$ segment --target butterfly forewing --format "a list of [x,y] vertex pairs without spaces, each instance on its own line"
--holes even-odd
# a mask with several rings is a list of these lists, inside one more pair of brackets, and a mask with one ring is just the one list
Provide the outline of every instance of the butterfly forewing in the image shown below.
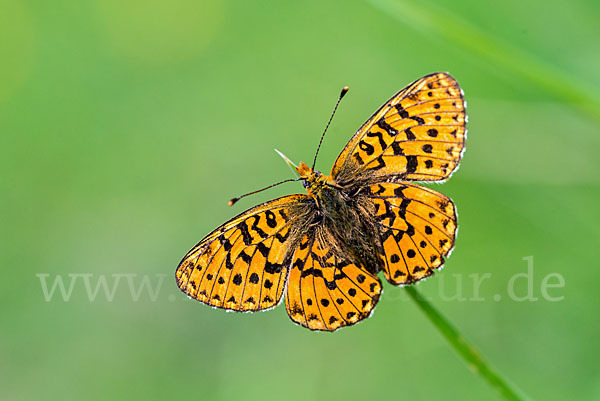
[[357,132],[343,150],[333,166],[332,175],[337,181],[343,184],[349,183],[358,176],[397,176],[408,181],[442,181],[448,178],[457,167],[463,151],[466,132],[465,125],[466,121],[465,108],[462,91],[455,79],[446,73],[436,73],[424,77],[414,82],[399,92],[381,107]]
[[432,274],[434,270],[442,267],[446,256],[450,253],[454,245],[457,226],[456,213],[453,202],[447,197],[433,190],[410,183],[391,183],[386,182],[370,185],[365,192],[375,205],[375,218],[378,222],[383,252],[381,256],[384,273],[389,282],[396,285],[413,283]]
[[351,325],[369,316],[378,301],[381,291],[381,284],[378,278],[362,267],[348,260],[343,260],[335,256],[327,245],[323,244],[316,234],[312,232],[303,238],[293,256],[286,297],[286,309],[291,319],[295,322],[312,330],[333,331],[341,327]]
[[254,311],[273,307],[279,302],[285,286],[288,270],[288,260],[291,234],[298,219],[306,218],[307,209],[303,207],[310,197],[306,195],[291,195],[262,204],[241,214],[214,231],[192,248],[179,264],[176,273],[177,284],[183,292],[200,301],[216,307],[240,311]]

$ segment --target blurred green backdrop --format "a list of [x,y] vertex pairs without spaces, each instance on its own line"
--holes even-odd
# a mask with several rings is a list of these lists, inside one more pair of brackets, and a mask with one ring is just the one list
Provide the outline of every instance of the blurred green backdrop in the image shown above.
[[[304,190],[300,184],[288,184],[227,207],[228,198],[292,176],[273,148],[280,149],[295,161],[311,161],[317,141],[342,85],[351,87],[324,143],[317,167],[326,172],[349,137],[389,96],[413,80],[433,71],[450,71],[465,90],[470,119],[467,149],[460,171],[439,189],[458,204],[460,231],[455,251],[442,272],[418,287],[505,376],[537,400],[600,399],[598,262],[600,178],[600,78],[600,3],[590,0],[561,1],[447,2],[390,0],[281,2],[160,0],[29,1],[0,0],[0,69],[1,229],[0,399],[15,400],[313,399],[497,400],[501,397],[470,371],[402,290],[388,285],[372,319],[332,334],[311,332],[290,323],[283,307],[254,315],[226,313],[187,299],[175,286],[173,270],[187,250],[213,228],[245,208],[275,196]],[[538,300],[521,302],[510,296],[511,280],[531,263],[533,278],[514,280],[514,294],[523,297],[531,287]],[[46,298],[42,284],[51,286],[58,277],[74,289],[65,302],[58,289]],[[92,290],[103,277],[115,292],[112,301],[101,287],[92,302],[84,285],[87,278]],[[561,274],[565,285],[548,289],[545,297],[541,287],[547,274]],[[136,295],[145,278],[153,286],[155,297],[144,288]],[[477,292],[472,280],[482,280]]]

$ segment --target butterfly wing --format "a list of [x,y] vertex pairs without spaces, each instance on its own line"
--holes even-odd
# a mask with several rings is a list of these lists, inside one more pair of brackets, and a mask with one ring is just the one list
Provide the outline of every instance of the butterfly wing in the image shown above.
[[456,80],[447,73],[435,73],[419,79],[400,91],[387,102],[358,130],[339,155],[332,169],[332,177],[342,185],[359,179],[361,175],[372,176],[398,176],[407,181],[445,181],[457,167],[463,151],[466,133],[466,117],[463,93]]
[[309,206],[310,196],[299,194],[287,196],[270,201],[244,212],[213,231],[189,251],[180,263],[176,271],[176,280],[180,289],[189,296],[209,305],[225,309],[240,311],[253,311],[266,309],[275,306],[281,298],[285,286],[288,269],[289,250],[298,221],[306,220],[311,209]]
[[312,330],[333,331],[341,327],[354,324],[370,315],[376,304],[382,291],[382,287],[378,277],[374,276],[362,267],[348,260],[343,260],[335,256],[328,247],[313,230],[301,240],[294,254],[288,282],[286,297],[286,307],[288,314],[293,321]]
[[363,192],[375,205],[375,219],[378,223],[383,252],[381,256],[385,278],[394,285],[409,284],[425,278],[443,266],[445,257],[449,255],[453,248],[457,229],[457,217],[454,204],[448,197],[431,189],[410,183],[395,183],[386,182],[367,186]]

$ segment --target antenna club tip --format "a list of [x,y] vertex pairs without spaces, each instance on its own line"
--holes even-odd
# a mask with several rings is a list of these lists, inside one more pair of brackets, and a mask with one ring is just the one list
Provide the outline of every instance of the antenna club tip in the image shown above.
[[229,206],[233,206],[240,198],[239,197],[237,198],[233,198],[230,200],[229,200],[228,204]]
[[346,87],[343,87],[342,92],[341,90],[340,98],[341,98],[349,91],[349,87],[348,86],[344,86]]

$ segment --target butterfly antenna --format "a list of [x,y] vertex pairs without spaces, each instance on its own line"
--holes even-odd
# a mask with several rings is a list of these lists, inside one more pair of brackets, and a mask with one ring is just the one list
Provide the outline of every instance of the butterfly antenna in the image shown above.
[[345,86],[342,90],[335,106],[330,118],[320,139],[318,147],[314,157],[314,159],[311,170],[314,170],[316,164],[317,156],[319,152],[322,142],[329,126],[331,122],[341,100],[345,95],[348,92],[349,88],[348,86]]
[[243,198],[263,191],[279,185],[288,182],[294,181],[298,181],[300,179],[288,179],[277,183],[273,184],[261,189],[233,198],[229,201],[229,206],[233,206],[236,202]]

